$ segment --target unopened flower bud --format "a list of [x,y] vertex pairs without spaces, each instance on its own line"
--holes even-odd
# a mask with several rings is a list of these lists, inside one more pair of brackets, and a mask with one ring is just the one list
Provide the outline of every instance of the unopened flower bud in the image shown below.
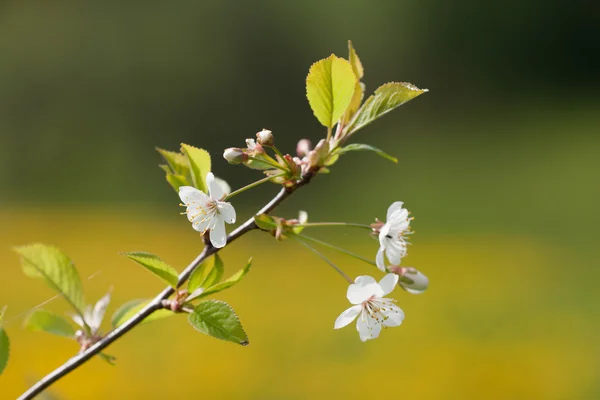
[[269,146],[273,145],[273,141],[274,141],[272,132],[269,130],[263,129],[263,130],[259,132],[256,134],[257,140],[258,143],[262,145]]
[[404,289],[412,294],[420,294],[424,292],[428,287],[429,281],[427,277],[419,271],[414,268],[410,267],[395,267],[393,266],[388,269],[393,272],[399,275],[399,280],[398,284]]
[[224,150],[223,157],[231,164],[239,164],[246,161],[247,159],[247,155],[241,150],[243,149],[231,147],[233,148],[228,148]]
[[298,157],[302,158],[306,156],[311,151],[312,147],[312,142],[308,139],[301,139],[297,144],[296,150]]

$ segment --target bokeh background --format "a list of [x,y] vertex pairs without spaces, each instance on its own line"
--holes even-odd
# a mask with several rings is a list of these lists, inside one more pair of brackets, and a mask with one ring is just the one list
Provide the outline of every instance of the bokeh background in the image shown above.
[[[38,241],[56,244],[78,264],[90,303],[114,286],[112,310],[128,299],[154,296],[163,284],[117,253],[121,251],[149,250],[181,270],[199,251],[202,245],[180,212],[176,195],[165,182],[154,146],[177,150],[180,141],[203,147],[213,154],[213,170],[236,188],[257,178],[257,173],[226,164],[220,157],[224,147],[239,146],[261,128],[272,129],[281,148],[292,153],[298,138],[320,139],[324,134],[305,101],[304,79],[311,63],[332,53],[345,57],[347,40],[351,38],[365,66],[368,91],[396,79],[432,90],[357,134],[354,140],[379,146],[401,159],[397,166],[370,153],[347,156],[276,211],[291,218],[304,208],[312,220],[341,220],[367,223],[383,215],[390,202],[402,199],[415,216],[413,244],[405,261],[430,276],[430,291],[417,297],[397,290],[394,294],[407,316],[402,327],[385,331],[378,340],[361,344],[353,327],[334,332],[333,321],[347,306],[346,285],[326,264],[292,243],[277,243],[256,231],[223,251],[227,274],[238,270],[249,256],[254,256],[254,269],[239,286],[218,296],[234,305],[252,341],[244,348],[196,333],[182,317],[141,326],[108,349],[119,361],[115,368],[95,359],[53,386],[50,394],[59,398],[227,398],[260,399],[370,398],[381,395],[410,399],[600,399],[599,281],[598,254],[600,142],[598,23],[600,7],[593,1],[345,1],[167,2],[1,1],[0,5],[0,304],[8,304],[6,328],[12,340],[12,356],[0,382],[0,398],[13,398],[78,350],[73,342],[20,328],[24,313],[54,295],[43,283],[26,279],[10,246]],[[372,258],[378,245],[359,231],[329,228],[313,234]],[[273,185],[234,198],[240,221],[247,217],[277,191]],[[379,274],[373,267],[327,252],[349,275]],[[57,299],[43,307],[64,315],[68,307]]]

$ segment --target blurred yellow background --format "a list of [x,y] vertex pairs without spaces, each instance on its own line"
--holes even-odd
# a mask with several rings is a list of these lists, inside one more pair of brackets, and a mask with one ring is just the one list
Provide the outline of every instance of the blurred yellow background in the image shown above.
[[[315,142],[324,135],[306,102],[304,80],[311,63],[332,53],[345,57],[347,39],[352,39],[365,68],[368,93],[389,80],[407,81],[432,90],[357,134],[354,141],[373,144],[400,158],[397,166],[372,154],[350,154],[283,204],[275,214],[292,219],[303,208],[311,219],[370,223],[394,201],[403,200],[416,219],[406,266],[414,266],[430,277],[430,290],[416,297],[397,289],[393,294],[407,315],[402,327],[384,331],[379,339],[362,344],[353,326],[334,332],[333,320],[347,307],[346,282],[317,257],[292,242],[279,243],[254,231],[223,251],[227,276],[242,267],[249,256],[254,256],[253,268],[240,285],[217,296],[234,306],[251,340],[245,348],[197,333],[181,316],[138,327],[105,351],[117,357],[116,367],[95,359],[52,386],[50,394],[61,399],[98,398],[231,398],[254,399],[359,398],[382,396],[411,399],[600,399],[598,256],[600,146],[599,55],[592,49],[597,8],[593,3],[530,1],[514,3],[355,1],[269,2],[92,3],[4,1],[0,9],[0,305],[8,305],[5,327],[11,340],[11,359],[0,380],[0,398],[12,399],[78,351],[75,342],[20,328],[26,312],[54,295],[48,287],[23,275],[11,246],[35,242],[54,243],[74,260],[83,278],[87,301],[94,302],[113,286],[112,310],[129,299],[153,297],[164,285],[118,252],[151,251],[181,271],[200,252],[202,243],[178,208],[178,198],[165,181],[154,146],[177,149],[181,141],[208,149],[213,157],[213,171],[236,188],[259,178],[258,173],[224,163],[220,156],[225,147],[240,146],[262,128],[272,129],[280,149],[292,153],[299,138],[307,137]],[[311,234],[374,259],[378,243],[354,229],[322,228]],[[266,186],[232,199],[241,223],[277,192],[277,188]],[[325,251],[347,274],[381,276],[374,267]],[[68,307],[58,298],[43,307],[65,316]]]

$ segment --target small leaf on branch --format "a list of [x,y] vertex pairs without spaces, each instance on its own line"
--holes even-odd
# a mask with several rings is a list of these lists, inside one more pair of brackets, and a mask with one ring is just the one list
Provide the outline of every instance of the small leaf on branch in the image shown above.
[[73,338],[75,334],[75,331],[70,323],[62,317],[47,311],[38,309],[29,314],[24,323],[24,327],[34,331],[43,331],[52,334],[69,338]]
[[103,360],[109,364],[113,366],[116,365],[116,357],[105,353],[100,352],[99,354],[98,352],[98,357],[99,357]]
[[56,247],[37,243],[13,248],[20,255],[23,270],[26,275],[30,277],[43,279],[50,287],[62,295],[73,308],[82,316],[84,312],[85,306],[81,281],[77,271],[70,259]]
[[427,89],[420,89],[410,83],[398,82],[393,82],[382,85],[378,88],[373,95],[368,98],[357,112],[352,120],[346,129],[346,135],[350,135],[360,129],[382,116],[386,114],[399,106],[428,91]]
[[245,346],[249,343],[248,338],[237,316],[229,304],[222,301],[214,300],[209,300],[198,304],[193,313],[189,315],[188,319],[190,323],[194,328],[203,333],[214,337],[220,339],[240,344]]
[[170,151],[163,149],[157,147],[156,149],[163,157],[168,164],[169,171],[173,172],[171,173],[187,176],[190,170],[189,163],[187,158],[184,154],[177,152]]
[[1,375],[7,364],[9,356],[9,340],[7,335],[2,325],[3,319],[7,306],[4,306],[0,311],[0,375]]
[[321,124],[328,128],[332,128],[342,116],[351,102],[357,81],[357,79],[352,67],[348,61],[342,58],[339,58],[332,54],[330,57],[321,60],[313,64],[310,68],[306,83],[307,98],[314,114]]
[[233,275],[224,281],[215,285],[209,287],[201,292],[197,293],[198,294],[193,293],[188,297],[188,301],[205,297],[209,295],[214,294],[229,288],[240,282],[250,269],[252,262],[252,257],[248,261],[248,262],[244,268],[238,271]]
[[351,40],[349,40],[348,43],[349,57],[349,61],[356,76],[358,80],[362,79],[364,75],[364,69],[362,64],[353,46],[353,44]]
[[208,189],[205,180],[207,175],[211,170],[211,159],[209,154],[206,150],[182,143],[181,148],[182,152],[187,156],[191,173],[193,186],[204,193],[208,193]]
[[194,270],[188,281],[188,290],[191,294],[201,288],[205,289],[221,280],[224,272],[224,266],[221,257],[216,253],[214,256],[206,260]]
[[255,215],[254,220],[259,229],[268,231],[272,231],[276,229],[277,229],[277,223],[274,218],[266,214]]
[[161,260],[158,256],[144,252],[130,252],[128,253],[120,253],[123,255],[139,264],[168,284],[175,288],[177,287],[178,277],[177,271],[172,267]]
[[[121,325],[145,307],[152,300],[144,299],[135,299],[137,300],[132,300],[124,304],[116,310],[111,319],[112,326],[115,328]],[[160,309],[155,311],[144,319],[142,323],[145,323],[175,315],[172,311],[165,309]]]
[[351,144],[341,148],[336,151],[334,156],[340,155],[348,152],[355,151],[370,151],[374,152],[380,156],[393,162],[396,163],[398,162],[397,158],[396,158],[373,146],[365,144]]

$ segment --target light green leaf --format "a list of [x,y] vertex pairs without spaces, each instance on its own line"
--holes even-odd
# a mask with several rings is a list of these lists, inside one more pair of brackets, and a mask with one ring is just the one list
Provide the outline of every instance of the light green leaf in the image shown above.
[[252,258],[250,258],[246,266],[224,281],[215,285],[209,287],[205,290],[193,298],[189,300],[202,298],[215,293],[222,291],[231,287],[240,282],[250,269],[252,262]]
[[177,152],[170,151],[163,149],[157,147],[156,149],[163,157],[168,164],[169,169],[172,173],[182,175],[188,175],[190,170],[189,163],[187,158],[184,154]]
[[343,58],[339,58],[332,54],[331,56],[315,63],[311,66],[306,82],[307,98],[314,114],[322,125],[331,129],[342,116],[348,107],[352,99],[356,84],[357,79],[349,62]]
[[[113,327],[118,327],[132,317],[146,306],[152,300],[142,299],[135,299],[137,300],[132,300],[124,304],[116,310],[111,319]],[[165,309],[160,309],[155,311],[150,315],[144,319],[142,323],[145,323],[175,315],[172,311]]]
[[410,83],[398,82],[392,82],[383,85],[378,88],[373,95],[369,97],[358,111],[346,129],[347,135],[351,134],[360,129],[399,106],[428,91],[427,89],[420,89]]
[[174,288],[177,288],[178,274],[176,270],[161,260],[158,256],[144,252],[130,252],[121,254],[136,262]]
[[205,289],[220,281],[224,272],[224,266],[222,260],[218,254],[213,255],[215,256],[206,260],[198,267],[194,270],[188,281],[188,290],[191,294],[200,288]]
[[259,229],[270,231],[275,230],[277,227],[277,222],[270,216],[266,214],[255,215],[254,218],[255,222]]
[[31,277],[43,279],[49,286],[62,295],[73,308],[82,316],[85,306],[81,281],[77,271],[70,259],[58,249],[52,246],[37,243],[13,248],[20,256],[23,269],[25,274]]
[[0,375],[1,375],[6,366],[8,361],[10,348],[9,339],[4,329],[0,326]]
[[42,331],[56,335],[71,338],[75,336],[75,331],[70,323],[62,317],[50,312],[43,310],[36,310],[29,314],[24,323],[24,327],[34,331]]
[[220,339],[240,344],[245,346],[249,343],[248,338],[237,316],[229,304],[222,301],[214,300],[209,300],[198,304],[193,313],[189,315],[188,319],[190,323],[194,328],[203,333],[214,337]]
[[205,181],[206,180],[206,176],[211,170],[211,159],[209,154],[206,150],[182,143],[181,148],[182,152],[187,156],[191,173],[192,180],[194,187],[205,193],[209,193]]
[[334,156],[340,155],[348,152],[355,151],[370,151],[374,152],[380,156],[393,162],[396,163],[399,161],[394,157],[373,146],[365,144],[350,144],[350,145],[340,148],[336,151]]
[[349,40],[348,43],[349,57],[349,61],[356,76],[359,80],[363,78],[364,74],[364,69],[360,60],[354,48],[351,40]]
[[176,192],[179,192],[179,188],[182,186],[191,186],[191,184],[187,179],[186,177],[182,175],[178,175],[170,173],[167,173],[166,178],[167,181]]

